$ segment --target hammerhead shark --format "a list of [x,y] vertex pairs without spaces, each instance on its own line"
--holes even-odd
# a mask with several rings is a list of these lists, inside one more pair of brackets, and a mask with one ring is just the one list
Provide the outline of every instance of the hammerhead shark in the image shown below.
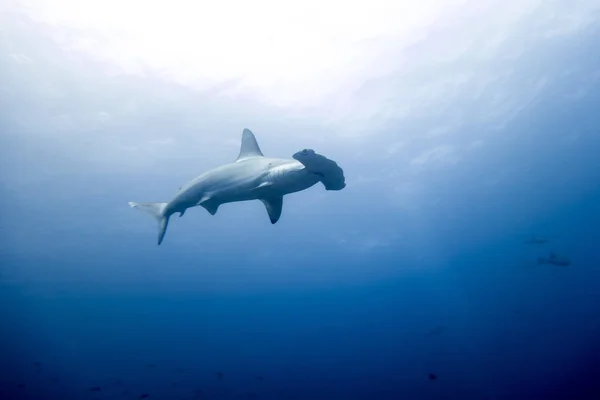
[[196,177],[182,187],[169,202],[128,202],[131,207],[140,209],[154,217],[159,222],[158,245],[163,242],[170,216],[176,213],[181,217],[189,207],[201,206],[214,216],[221,204],[244,201],[259,200],[265,205],[271,223],[275,224],[280,219],[284,195],[304,190],[320,182],[328,190],[339,191],[346,186],[343,170],[333,161],[309,149],[299,151],[293,155],[293,159],[286,159],[265,157],[261,151],[254,135],[249,129],[243,129],[240,150],[236,160],[210,170]]
[[550,257],[539,257],[538,260],[538,264],[549,264],[557,266],[569,266],[571,263],[570,259],[564,256],[558,255],[554,252],[551,252],[549,256]]

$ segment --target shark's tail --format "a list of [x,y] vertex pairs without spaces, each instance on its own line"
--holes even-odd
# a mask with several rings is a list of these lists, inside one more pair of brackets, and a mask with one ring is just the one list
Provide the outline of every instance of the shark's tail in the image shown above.
[[161,244],[165,235],[169,220],[170,215],[166,215],[164,213],[167,203],[145,202],[129,202],[130,207],[136,208],[149,214],[155,218],[159,222],[158,245]]

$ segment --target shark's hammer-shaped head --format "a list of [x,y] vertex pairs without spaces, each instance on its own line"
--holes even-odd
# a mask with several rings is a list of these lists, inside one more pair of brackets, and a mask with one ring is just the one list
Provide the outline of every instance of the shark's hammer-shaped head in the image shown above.
[[293,158],[303,164],[306,168],[308,170],[320,176],[321,181],[327,190],[342,190],[346,185],[343,170],[338,166],[336,162],[327,158],[311,149],[304,149],[293,154]]

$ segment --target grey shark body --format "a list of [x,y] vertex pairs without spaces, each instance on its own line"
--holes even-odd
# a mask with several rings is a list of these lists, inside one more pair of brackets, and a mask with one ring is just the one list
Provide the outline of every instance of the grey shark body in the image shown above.
[[211,215],[215,215],[220,205],[233,202],[256,200],[262,201],[267,210],[271,223],[275,224],[281,216],[284,195],[304,190],[321,181],[327,190],[340,190],[345,187],[345,180],[342,169],[334,162],[308,149],[303,150],[295,154],[293,159],[272,158],[263,156],[253,133],[248,129],[244,129],[238,158],[234,162],[223,165],[208,171],[195,178],[183,186],[168,203],[145,203],[129,202],[130,206],[148,212],[159,221],[158,245],[162,244],[170,216],[178,212],[181,217],[188,208],[200,206],[206,209]]

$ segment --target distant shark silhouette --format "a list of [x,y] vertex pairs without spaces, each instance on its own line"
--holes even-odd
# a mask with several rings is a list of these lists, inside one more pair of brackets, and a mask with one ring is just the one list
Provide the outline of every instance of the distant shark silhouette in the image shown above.
[[264,156],[260,149],[253,133],[248,129],[243,129],[241,146],[238,158],[233,162],[214,168],[195,178],[183,186],[169,202],[129,202],[130,206],[151,214],[159,222],[158,245],[163,242],[170,216],[175,213],[180,213],[180,218],[189,207],[203,206],[211,215],[215,215],[221,204],[241,201],[260,200],[265,205],[272,225],[278,221],[282,212],[283,195],[305,190],[320,181],[327,190],[341,190],[346,186],[343,171],[335,162],[309,149],[305,149],[294,154],[292,159],[269,158]]
[[549,256],[550,257],[539,257],[538,260],[538,264],[549,264],[557,266],[569,266],[571,263],[570,259],[564,256],[558,255],[554,252],[551,252]]
[[543,237],[535,236],[532,235],[531,237],[525,240],[524,241],[525,244],[543,244],[548,242],[548,239]]

